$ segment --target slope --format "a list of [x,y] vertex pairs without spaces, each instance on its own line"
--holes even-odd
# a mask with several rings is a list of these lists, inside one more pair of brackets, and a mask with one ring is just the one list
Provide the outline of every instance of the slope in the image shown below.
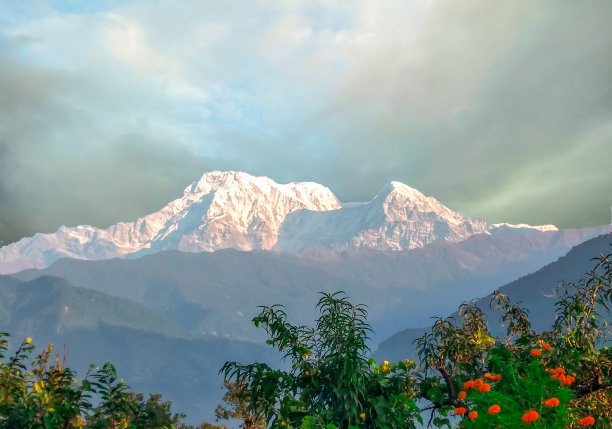
[[[520,302],[522,306],[528,309],[533,329],[540,330],[550,329],[555,313],[554,306],[556,299],[552,294],[555,287],[562,282],[577,282],[594,267],[592,259],[600,253],[607,254],[612,252],[612,233],[596,237],[574,247],[564,256],[533,273],[517,279],[499,288],[500,291],[508,295],[513,303]],[[416,359],[413,341],[422,336],[430,327],[406,329],[396,333],[382,342],[374,354],[374,358],[392,360],[409,358]],[[488,315],[488,324],[493,335],[503,336],[504,332],[499,322],[500,313],[492,311],[489,307],[490,294],[477,300],[475,304]],[[454,312],[448,316],[458,319],[458,314]],[[468,300],[475,295],[466,295],[464,300]],[[434,316],[440,316],[445,313],[440,311]],[[493,287],[490,291],[497,289]]]

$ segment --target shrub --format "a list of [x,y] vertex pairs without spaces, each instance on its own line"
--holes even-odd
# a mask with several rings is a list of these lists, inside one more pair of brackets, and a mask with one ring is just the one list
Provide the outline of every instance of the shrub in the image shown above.
[[[185,427],[181,422],[184,415],[170,413],[170,402],[162,402],[159,394],[150,395],[145,402],[144,395],[131,392],[123,380],[118,378],[114,366],[108,362],[101,368],[91,367],[85,378],[79,382],[72,370],[66,367],[57,354],[53,360],[51,344],[35,358],[28,369],[26,363],[35,348],[30,338],[25,339],[12,356],[7,356],[9,333],[0,333],[0,428],[14,429],[19,428],[144,428]],[[92,402],[98,403],[93,407]]]
[[[317,306],[321,314],[314,329],[290,324],[282,306],[262,307],[261,313],[253,319],[256,326],[262,326],[271,338],[266,342],[277,348],[291,364],[291,371],[275,370],[262,363],[242,364],[228,361],[221,370],[226,380],[235,382],[234,402],[242,407],[246,428],[255,427],[255,421],[263,419],[274,428],[409,428],[421,421],[420,411],[430,411],[428,425],[452,427],[457,422],[461,428],[587,427],[612,428],[612,353],[610,348],[598,348],[598,343],[605,339],[606,321],[601,314],[609,310],[612,294],[612,255],[600,255],[593,271],[578,284],[564,283],[558,287],[557,316],[551,331],[537,333],[532,330],[527,310],[511,303],[507,296],[496,290],[489,305],[502,312],[500,320],[507,329],[507,336],[502,339],[491,337],[485,314],[472,302],[464,302],[459,309],[459,324],[451,319],[437,318],[430,331],[416,341],[420,362],[418,369],[409,361],[377,365],[366,357],[369,327],[364,306],[351,304],[344,293],[323,294]],[[427,402],[422,410],[415,406],[415,399]]]
[[[473,303],[464,303],[460,308],[461,325],[456,327],[449,319],[438,319],[430,331],[416,342],[421,362],[419,377],[420,397],[429,401],[430,421],[440,427],[444,425],[450,427],[449,412],[463,416],[459,426],[466,428],[521,428],[528,424],[535,427],[585,427],[612,428],[612,355],[609,348],[597,348],[597,342],[605,338],[606,321],[601,312],[609,310],[612,294],[611,282],[612,270],[611,256],[599,255],[595,268],[578,285],[563,283],[556,290],[562,294],[556,305],[557,315],[552,331],[537,333],[532,330],[526,310],[510,303],[507,296],[497,291],[492,295],[491,306],[502,311],[501,322],[507,326],[507,337],[504,341],[491,339],[485,316]],[[476,413],[469,419],[471,411]],[[488,388],[480,388],[486,383]]]
[[240,388],[237,393],[248,405],[248,410],[256,419],[263,417],[272,428],[349,428],[365,427],[386,428],[414,428],[414,419],[420,419],[418,408],[413,400],[416,393],[411,388],[414,363],[410,361],[395,363],[384,362],[380,365],[367,358],[368,348],[366,344],[371,327],[366,322],[367,313],[364,305],[352,305],[342,291],[334,294],[323,294],[317,304],[320,315],[316,322],[316,327],[295,326],[288,322],[282,306],[262,307],[259,315],[253,319],[254,324],[265,329],[270,338],[267,343],[278,349],[291,364],[291,371],[276,370],[263,363],[255,363],[244,365],[234,362],[227,362],[221,370],[227,380],[235,382]]

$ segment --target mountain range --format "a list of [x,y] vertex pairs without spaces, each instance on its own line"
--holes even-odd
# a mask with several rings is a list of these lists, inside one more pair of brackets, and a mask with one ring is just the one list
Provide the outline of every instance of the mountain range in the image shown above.
[[354,249],[391,250],[397,251],[422,247],[435,241],[459,242],[475,234],[506,234],[557,230],[553,225],[538,226],[501,224],[491,224],[481,219],[471,218],[447,208],[435,199],[399,182],[390,182],[371,201],[363,203],[343,203],[326,187],[312,182],[298,182],[281,185],[266,177],[255,177],[245,173],[216,171],[205,174],[186,188],[182,196],[158,211],[132,222],[115,224],[106,229],[85,225],[70,228],[62,226],[53,234],[39,234],[0,248],[0,274],[14,273],[28,268],[43,268],[62,258],[100,260],[118,257],[136,257],[164,250],[179,250],[192,252],[213,251],[228,248],[248,251],[257,250],[271,250],[283,252],[300,252],[310,250],[340,251]]
[[[366,303],[374,333],[369,344],[377,357],[389,360],[410,357],[414,351],[408,343],[433,317],[452,313],[463,300],[486,296],[503,285],[511,297],[526,300],[534,312],[549,315],[551,302],[541,298],[553,280],[576,280],[589,261],[610,239],[612,224],[594,228],[559,230],[553,226],[494,224],[458,213],[402,183],[390,182],[369,202],[343,203],[326,187],[313,183],[278,184],[270,179],[236,172],[210,172],[187,187],[181,198],[138,220],[101,229],[92,226],[62,227],[54,234],[40,234],[0,248],[0,288],[0,325],[18,337],[32,337],[39,346],[52,341],[58,350],[70,347],[68,364],[83,374],[89,363],[114,362],[125,380],[137,390],[161,393],[175,404],[176,411],[186,412],[194,425],[204,418],[211,421],[213,411],[223,395],[218,370],[225,360],[282,364],[250,321],[262,305],[283,304],[292,323],[312,325],[317,315],[314,308],[320,292],[346,291],[353,303]],[[528,276],[553,262],[548,279]]]

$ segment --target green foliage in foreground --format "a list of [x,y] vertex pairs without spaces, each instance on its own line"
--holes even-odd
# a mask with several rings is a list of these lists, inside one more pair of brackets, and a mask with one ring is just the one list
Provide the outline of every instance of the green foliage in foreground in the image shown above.
[[[102,368],[92,367],[83,380],[78,380],[74,372],[69,368],[65,368],[58,355],[52,358],[53,345],[50,345],[34,359],[28,368],[26,364],[35,348],[30,338],[25,339],[12,356],[7,356],[9,333],[0,333],[0,428],[12,429],[21,428],[25,429],[86,428],[98,429],[117,428],[190,428],[181,423],[184,415],[170,412],[171,402],[162,402],[160,394],[152,394],[146,401],[143,394],[131,392],[125,382],[119,378],[113,365],[109,363],[104,364]],[[202,424],[202,428],[220,428],[222,427]]]
[[[289,371],[276,370],[263,363],[241,364],[228,361],[222,368],[228,390],[224,399],[229,408],[217,407],[217,418],[239,417],[245,428],[355,429],[360,428],[401,429],[412,428],[428,413],[428,425],[451,428],[454,423],[463,428],[612,428],[612,349],[598,346],[605,337],[607,326],[602,313],[609,313],[612,300],[612,255],[599,255],[594,270],[577,285],[564,283],[558,287],[557,315],[551,331],[533,332],[526,310],[510,302],[507,296],[499,292],[493,294],[490,305],[502,313],[500,321],[507,327],[507,336],[499,340],[491,337],[484,313],[471,302],[462,304],[459,310],[460,321],[438,318],[430,331],[417,341],[420,363],[418,367],[411,361],[377,363],[368,357],[367,339],[371,330],[364,305],[352,305],[344,293],[323,294],[317,305],[320,316],[313,327],[291,325],[282,306],[263,307],[253,322],[267,331],[269,344],[279,350],[292,365]],[[0,332],[0,428],[189,428],[181,422],[185,415],[171,413],[171,403],[162,401],[160,395],[145,396],[131,392],[109,362],[101,368],[92,367],[82,381],[54,355],[51,344],[30,362],[34,348],[30,338],[25,339],[12,356],[7,356],[9,334]],[[200,429],[223,428],[203,422]]]
[[[507,328],[507,338],[492,339],[483,312],[471,302],[462,304],[459,310],[460,321],[440,318],[416,344],[421,362],[417,369],[412,361],[377,364],[366,357],[368,350],[366,343],[371,328],[366,321],[367,314],[364,306],[351,304],[344,293],[323,294],[317,306],[320,316],[314,328],[294,325],[289,322],[282,306],[261,307],[261,313],[253,319],[254,324],[265,329],[269,337],[267,343],[278,349],[291,364],[291,371],[279,371],[261,363],[242,364],[228,361],[221,370],[232,389],[231,394],[234,411],[225,415],[244,416],[244,428],[266,427],[257,422],[267,422],[270,428],[333,429],[377,428],[384,429],[414,427],[416,421],[421,422],[421,411],[429,413],[428,425],[451,428],[454,423],[463,428],[612,428],[612,349],[595,347],[604,338],[607,328],[602,312],[609,312],[612,299],[612,255],[600,255],[592,272],[578,285],[564,283],[558,287],[557,316],[551,332],[532,331],[527,310],[511,303],[507,296],[497,291],[493,295],[490,306],[502,312],[501,321]],[[416,405],[416,399],[426,404],[421,410]]]

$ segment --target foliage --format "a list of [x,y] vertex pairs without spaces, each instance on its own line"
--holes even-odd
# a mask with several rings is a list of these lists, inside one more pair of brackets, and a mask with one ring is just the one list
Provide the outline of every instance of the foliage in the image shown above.
[[491,338],[484,313],[472,303],[463,303],[460,309],[461,323],[458,327],[450,319],[437,319],[431,331],[416,341],[421,361],[419,377],[420,397],[429,400],[430,422],[439,427],[452,425],[448,414],[457,415],[463,428],[517,428],[529,425],[536,427],[583,427],[612,428],[612,354],[609,348],[597,348],[598,341],[605,339],[606,325],[603,310],[608,311],[612,296],[612,255],[600,255],[594,268],[579,284],[563,283],[557,289],[561,296],[556,305],[557,315],[552,331],[537,333],[531,329],[527,310],[511,303],[507,296],[497,291],[492,295],[491,306],[503,312],[500,320],[507,328],[507,337],[503,340]]
[[[321,314],[315,328],[290,325],[282,306],[262,307],[261,313],[253,319],[256,326],[262,326],[271,338],[266,342],[278,349],[291,364],[291,371],[275,370],[262,363],[243,364],[228,362],[221,368],[226,380],[236,382],[226,397],[235,409],[232,416],[246,418],[244,427],[266,427],[254,421],[264,418],[272,428],[410,428],[420,419],[420,411],[429,411],[428,426],[473,428],[578,427],[612,428],[612,350],[598,345],[604,340],[607,326],[603,314],[609,310],[612,293],[612,255],[600,255],[592,272],[578,284],[564,283],[558,287],[557,316],[551,331],[537,333],[531,328],[528,310],[510,302],[509,297],[496,290],[489,305],[502,313],[500,320],[507,329],[505,338],[493,338],[488,327],[486,314],[472,302],[464,302],[459,309],[459,320],[438,318],[428,333],[416,341],[420,364],[417,370],[411,361],[377,365],[366,357],[368,333],[372,330],[366,321],[367,313],[362,305],[353,306],[343,293],[323,294],[317,306]],[[427,402],[422,410],[416,408],[415,399]]]
[[263,363],[241,364],[228,361],[221,370],[226,379],[235,382],[238,389],[236,395],[247,403],[247,411],[257,419],[264,417],[271,428],[351,428],[364,427],[387,428],[414,428],[414,419],[419,419],[418,408],[413,400],[415,393],[411,388],[413,361],[394,363],[385,362],[379,366],[367,358],[368,348],[366,344],[371,327],[366,322],[367,313],[364,305],[352,305],[342,291],[334,294],[323,294],[317,304],[320,315],[316,322],[316,327],[296,326],[289,323],[282,306],[261,307],[261,313],[253,319],[254,324],[265,329],[270,338],[267,343],[278,349],[291,364],[291,371],[275,370]]
[[[420,362],[418,367],[411,361],[377,363],[368,357],[368,336],[371,331],[365,306],[351,304],[345,293],[322,294],[316,308],[320,314],[314,327],[291,325],[282,306],[263,307],[252,321],[269,335],[267,343],[276,348],[290,365],[290,370],[274,369],[263,363],[226,362],[221,370],[226,382],[225,406],[219,406],[215,412],[217,419],[241,418],[244,428],[356,429],[361,428],[414,428],[423,411],[429,412],[428,426],[472,428],[523,428],[528,426],[545,428],[612,428],[612,349],[604,346],[608,329],[604,314],[609,314],[612,301],[612,255],[600,254],[592,271],[579,284],[563,283],[557,288],[556,318],[550,331],[536,332],[531,327],[528,311],[511,302],[508,296],[498,291],[491,296],[490,307],[501,312],[500,320],[507,330],[504,338],[493,338],[487,324],[487,315],[473,302],[464,302],[459,309],[459,320],[438,318],[429,332],[416,341]],[[12,355],[8,354],[8,333],[0,333],[0,428],[189,428],[182,423],[184,415],[171,413],[171,405],[156,394],[148,396],[132,392],[110,363],[91,368],[81,381],[49,345],[27,365],[35,348],[30,338],[25,339]],[[202,422],[199,429],[221,429],[225,427]],[[421,410],[415,401],[426,404]]]
[[108,362],[101,368],[91,367],[85,378],[79,381],[73,371],[65,366],[57,354],[51,359],[53,348],[51,344],[35,358],[28,369],[26,363],[35,348],[30,338],[25,339],[12,356],[7,356],[9,333],[0,333],[0,428],[42,428],[46,429],[57,428],[187,428],[181,422],[185,415],[171,413],[169,402],[162,402],[160,394],[152,394],[145,402],[144,395],[131,392],[123,380],[118,378],[114,366]]
[[248,406],[248,402],[241,399],[240,393],[245,391],[245,386],[227,381],[225,381],[224,386],[226,390],[223,400],[227,405],[228,407],[220,405],[216,408],[215,413],[217,421],[222,419],[226,420],[232,418],[242,420],[243,422],[240,426],[241,428],[256,427],[266,427],[266,419],[261,415],[256,415]]

